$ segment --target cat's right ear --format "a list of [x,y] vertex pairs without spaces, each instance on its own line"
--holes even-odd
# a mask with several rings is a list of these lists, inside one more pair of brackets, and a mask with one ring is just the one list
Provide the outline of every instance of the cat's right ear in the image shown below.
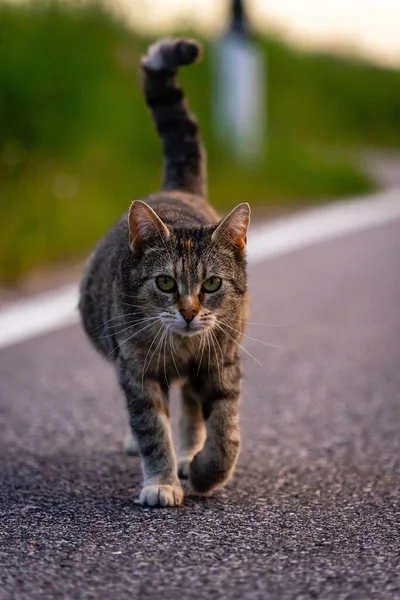
[[149,205],[140,200],[136,200],[131,205],[128,215],[129,232],[130,236],[129,243],[131,250],[136,254],[140,254],[143,250],[146,244],[150,244],[152,240],[156,241],[161,239],[164,241],[168,240],[170,236],[170,231]]

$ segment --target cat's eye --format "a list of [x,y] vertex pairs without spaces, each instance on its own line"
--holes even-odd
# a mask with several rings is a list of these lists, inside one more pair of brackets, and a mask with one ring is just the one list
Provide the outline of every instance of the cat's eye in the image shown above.
[[166,293],[173,293],[177,290],[177,286],[176,282],[172,277],[165,275],[161,275],[156,278],[156,283],[158,288],[162,291]]
[[211,293],[215,292],[220,289],[220,288],[222,284],[222,280],[218,277],[211,277],[205,281],[204,282],[202,286],[202,291],[207,293]]

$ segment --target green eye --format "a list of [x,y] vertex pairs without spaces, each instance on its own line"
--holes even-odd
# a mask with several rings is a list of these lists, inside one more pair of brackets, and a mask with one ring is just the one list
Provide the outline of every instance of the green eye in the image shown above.
[[215,292],[220,288],[222,284],[222,280],[218,277],[211,277],[205,281],[204,282],[202,286],[202,290],[207,293],[211,293]]
[[164,275],[163,275],[156,277],[156,283],[159,289],[164,292],[167,293],[172,293],[176,291],[177,290],[177,286],[176,282],[172,277]]

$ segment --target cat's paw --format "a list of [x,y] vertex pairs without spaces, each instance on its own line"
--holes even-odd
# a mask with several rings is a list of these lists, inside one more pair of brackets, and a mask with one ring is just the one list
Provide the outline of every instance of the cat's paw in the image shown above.
[[140,496],[140,503],[150,507],[170,507],[180,505],[183,500],[183,491],[179,483],[172,485],[160,485],[154,484],[146,485],[142,490]]
[[189,479],[190,473],[190,468],[191,460],[193,459],[186,458],[184,459],[179,460],[178,465],[178,477],[181,479]]
[[239,441],[233,440],[229,446],[226,445],[224,453],[218,452],[216,448],[211,446],[205,446],[194,458],[190,464],[190,483],[192,488],[198,493],[205,494],[216,488],[224,485],[232,476],[235,467],[239,449]]

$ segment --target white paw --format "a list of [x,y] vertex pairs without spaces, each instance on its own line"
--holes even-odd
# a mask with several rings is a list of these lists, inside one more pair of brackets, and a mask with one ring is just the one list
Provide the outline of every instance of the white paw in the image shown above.
[[127,454],[135,456],[139,454],[139,447],[138,443],[136,439],[133,435],[130,429],[128,429],[125,436],[124,441],[124,449]]
[[161,507],[176,506],[181,504],[183,500],[183,491],[179,483],[174,485],[158,485],[154,484],[146,485],[142,490],[140,496],[140,503],[152,507]]

